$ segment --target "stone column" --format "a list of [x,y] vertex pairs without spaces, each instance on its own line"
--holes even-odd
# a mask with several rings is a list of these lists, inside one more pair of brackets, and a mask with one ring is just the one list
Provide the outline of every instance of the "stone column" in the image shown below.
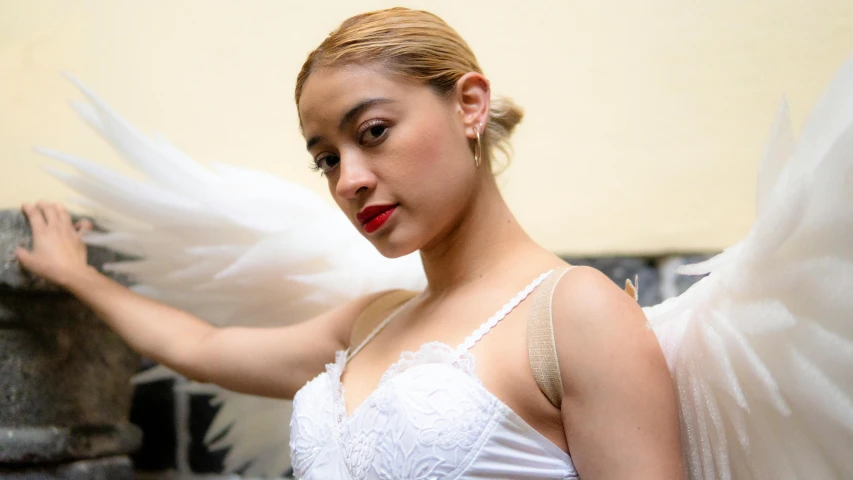
[[[133,478],[133,469],[127,454],[137,449],[141,441],[141,431],[127,421],[132,391],[130,377],[139,368],[139,357],[89,310],[71,295],[20,270],[12,252],[19,245],[31,246],[30,230],[25,218],[17,211],[0,211],[0,480],[47,479],[84,480],[123,480]],[[89,263],[101,271],[104,264],[119,259],[115,253],[100,248],[89,248]],[[126,278],[116,278],[126,284]]]

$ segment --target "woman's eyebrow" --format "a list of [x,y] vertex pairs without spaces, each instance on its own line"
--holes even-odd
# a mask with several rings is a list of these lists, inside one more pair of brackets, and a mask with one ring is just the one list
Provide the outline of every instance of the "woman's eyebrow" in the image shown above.
[[[377,98],[370,98],[359,102],[348,110],[341,118],[338,128],[339,131],[343,131],[358,115],[368,108],[376,105],[392,103],[393,99],[379,97]],[[306,149],[310,150],[315,145],[322,140],[322,136],[313,136],[306,142]]]
[[338,127],[338,131],[343,131],[361,112],[370,107],[381,104],[391,103],[393,100],[386,98],[374,98],[370,99],[367,99],[360,102],[348,110],[342,117]]

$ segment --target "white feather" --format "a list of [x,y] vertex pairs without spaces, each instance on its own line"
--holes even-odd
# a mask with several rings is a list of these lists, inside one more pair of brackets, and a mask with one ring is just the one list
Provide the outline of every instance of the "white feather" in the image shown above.
[[650,325],[658,336],[678,388],[686,462],[692,479],[853,478],[853,331],[853,123],[853,60],[847,61],[816,107],[794,144],[786,104],[782,103],[760,170],[757,196],[758,218],[744,241],[709,261],[682,269],[680,273],[709,274],[681,296],[645,310]]

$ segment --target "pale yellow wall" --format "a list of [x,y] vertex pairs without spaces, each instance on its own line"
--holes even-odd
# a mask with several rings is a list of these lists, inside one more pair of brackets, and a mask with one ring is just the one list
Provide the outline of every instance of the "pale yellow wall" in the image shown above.
[[118,166],[109,149],[73,116],[65,100],[79,97],[58,74],[63,69],[79,77],[137,126],[162,133],[195,158],[220,160],[269,170],[325,192],[325,183],[307,168],[309,160],[298,132],[292,96],[295,75],[308,52],[343,19],[354,13],[398,4],[428,9],[442,16],[466,38],[477,54],[497,93],[507,94],[526,108],[527,116],[515,139],[516,158],[501,180],[510,205],[533,236],[554,251],[579,254],[717,250],[741,238],[752,220],[755,170],[780,95],[787,93],[797,127],[834,71],[853,50],[853,3],[849,0],[752,1],[616,0],[607,2],[439,1],[279,1],[0,0],[0,207],[12,207],[25,200],[64,198],[69,192],[38,169],[49,161],[30,153],[31,145],[46,145]]

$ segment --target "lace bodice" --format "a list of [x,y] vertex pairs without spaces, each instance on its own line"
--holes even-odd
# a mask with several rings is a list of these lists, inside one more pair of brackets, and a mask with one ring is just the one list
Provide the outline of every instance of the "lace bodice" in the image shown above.
[[465,478],[514,479],[576,479],[577,475],[569,456],[528,424],[500,400],[486,389],[475,374],[475,360],[469,349],[525,298],[551,272],[547,272],[530,284],[456,348],[440,342],[427,343],[416,352],[405,352],[383,375],[376,389],[348,416],[341,376],[348,360],[394,317],[392,313],[354,352],[339,351],[334,362],[326,366],[326,371],[307,383],[295,396],[291,428],[291,451],[296,477],[302,479],[461,479]]

